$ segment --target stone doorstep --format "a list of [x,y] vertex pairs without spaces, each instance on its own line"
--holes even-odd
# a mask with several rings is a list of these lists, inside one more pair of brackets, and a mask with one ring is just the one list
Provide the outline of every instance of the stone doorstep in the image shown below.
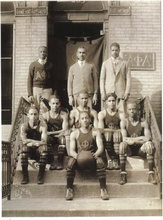
[[[15,198],[19,199],[26,198],[54,198],[52,197],[59,198],[64,198],[66,193],[66,182],[61,184],[60,183],[56,184],[52,183],[45,183],[42,185],[37,185],[37,183],[30,183],[26,185],[13,185],[12,188],[12,193],[11,198]],[[159,188],[157,185],[153,185],[149,183],[128,183],[124,185],[120,185],[117,183],[107,183],[107,190],[110,197],[115,198],[142,198],[159,197]],[[99,197],[100,191],[98,180],[96,183],[89,182],[83,181],[85,182],[74,182],[74,196],[77,198]]]
[[65,199],[51,198],[39,199],[34,198],[32,199],[12,199],[10,202],[3,198],[2,205],[2,217],[50,217],[55,216],[59,217],[78,216],[76,217],[85,216],[96,216],[94,217],[101,216],[158,216],[162,216],[162,201],[158,198],[110,198],[110,200],[106,201],[101,200],[101,198],[75,198],[71,201],[66,201]]

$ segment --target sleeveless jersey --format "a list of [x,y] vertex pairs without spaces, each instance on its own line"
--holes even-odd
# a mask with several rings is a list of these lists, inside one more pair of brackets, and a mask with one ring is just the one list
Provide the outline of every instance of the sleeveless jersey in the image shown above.
[[83,133],[79,128],[79,136],[77,140],[77,144],[78,152],[85,151],[89,151],[94,152],[95,150],[95,141],[92,134],[92,130],[91,130],[87,133]]
[[47,123],[48,127],[48,131],[57,131],[62,129],[62,126],[63,120],[60,115],[60,111],[57,117],[56,118],[52,118],[50,115],[50,112],[48,112],[49,116]]
[[143,135],[144,128],[142,128],[141,123],[140,121],[136,126],[133,126],[129,120],[128,118],[127,120],[127,128],[128,136],[131,137],[137,137]]
[[105,124],[105,128],[115,129],[119,129],[120,127],[120,121],[119,114],[117,111],[115,115],[111,116],[106,109],[106,116],[104,122]]
[[[75,128],[80,128],[79,120],[80,116],[81,113],[86,111],[82,111],[77,108],[75,109],[77,110],[79,114],[79,118],[78,119],[75,123]],[[88,106],[88,113],[91,115],[90,112],[91,112],[90,108]],[[91,116],[91,120],[91,124],[93,124],[93,117]]]
[[28,139],[39,140],[41,140],[41,136],[40,127],[41,126],[39,122],[38,126],[35,128],[31,128],[28,122],[27,131],[26,129],[27,137]]

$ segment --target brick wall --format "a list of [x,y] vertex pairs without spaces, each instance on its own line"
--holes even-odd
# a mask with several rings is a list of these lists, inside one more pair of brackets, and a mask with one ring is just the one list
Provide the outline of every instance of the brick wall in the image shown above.
[[108,42],[109,46],[112,42],[118,42],[121,47],[121,57],[123,52],[156,52],[156,71],[132,71],[132,76],[133,80],[132,87],[131,96],[135,98],[144,97],[148,95],[150,97],[152,106],[159,126],[161,130],[161,92],[162,88],[161,79],[162,79],[161,74],[161,6],[160,1],[141,1],[137,0],[135,1],[131,1],[121,2],[121,5],[126,5],[131,6],[131,16],[109,16],[109,37]]
[[[47,19],[46,15],[41,17],[16,17],[15,43],[14,65],[14,70],[13,83],[14,87],[13,96],[14,97],[13,102],[13,122],[15,117],[15,116],[20,98],[22,96],[27,99],[27,81],[28,71],[30,63],[37,59],[38,57],[38,47],[42,45],[47,45]],[[3,125],[2,130],[2,139],[6,141],[8,141],[10,137],[11,130],[11,126],[9,125]]]
[[47,17],[17,17],[16,20],[16,36],[15,57],[15,78],[14,76],[15,82],[15,110],[17,109],[18,103],[21,96],[25,97],[26,99],[27,95],[27,79],[29,66],[31,62],[35,61],[38,57],[38,47],[42,45],[47,45]]

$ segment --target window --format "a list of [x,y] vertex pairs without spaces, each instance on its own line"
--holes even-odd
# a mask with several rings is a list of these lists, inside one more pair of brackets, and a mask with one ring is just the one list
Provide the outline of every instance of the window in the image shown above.
[[2,124],[11,124],[12,106],[12,77],[13,49],[13,24],[2,24],[1,27],[1,91],[2,117]]

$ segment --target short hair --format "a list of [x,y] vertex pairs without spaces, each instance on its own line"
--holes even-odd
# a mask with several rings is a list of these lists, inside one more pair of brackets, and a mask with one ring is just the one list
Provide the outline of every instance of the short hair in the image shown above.
[[81,119],[81,115],[84,113],[86,113],[90,119],[91,117],[91,116],[89,112],[87,111],[83,111],[80,113],[80,117]]
[[87,91],[86,90],[82,90],[78,93],[77,97],[78,97],[82,94],[86,94],[89,95]]
[[77,50],[77,53],[79,49],[85,49],[85,50],[87,54],[87,48],[83,46],[79,46]]
[[51,95],[49,99],[49,103],[52,99],[58,99],[60,103],[60,97],[57,95]]
[[41,46],[37,49],[40,50],[41,47],[42,49],[42,47],[46,49],[46,52],[48,50],[46,46]]
[[39,112],[38,108],[34,105],[31,105],[28,110],[28,114],[30,110],[37,110],[38,114]]
[[127,108],[129,104],[130,106],[131,104],[136,106],[136,109],[138,107],[138,103],[135,101],[128,101],[127,104]]
[[114,46],[116,46],[120,51],[120,45],[117,43],[115,42],[110,45],[110,49]]
[[106,99],[107,99],[112,96],[113,97],[114,97],[116,101],[117,97],[118,96],[114,93],[107,93],[106,95]]

